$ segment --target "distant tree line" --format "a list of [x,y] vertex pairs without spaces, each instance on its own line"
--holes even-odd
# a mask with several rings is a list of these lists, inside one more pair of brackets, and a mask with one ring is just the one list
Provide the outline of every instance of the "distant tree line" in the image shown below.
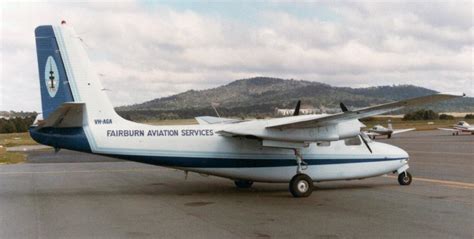
[[4,119],[4,118],[0,119],[0,133],[10,133],[27,132],[29,127],[34,122],[35,116],[30,116],[26,117],[17,117],[8,119]]
[[404,115],[403,120],[435,120],[439,118],[439,117],[438,113],[437,113],[432,110],[417,110],[419,111],[410,112]]
[[[451,120],[455,119],[455,117],[451,115],[447,114],[439,114],[431,110],[426,110],[422,109],[424,110],[419,110],[412,112],[410,112],[404,115],[403,120],[438,120],[436,119],[443,120]],[[474,119],[474,115],[472,114],[466,114],[464,118],[467,119]]]
[[18,111],[0,111],[0,116],[2,116],[6,118],[14,118],[19,117],[23,118],[32,116],[36,116],[37,114],[36,112],[32,112]]

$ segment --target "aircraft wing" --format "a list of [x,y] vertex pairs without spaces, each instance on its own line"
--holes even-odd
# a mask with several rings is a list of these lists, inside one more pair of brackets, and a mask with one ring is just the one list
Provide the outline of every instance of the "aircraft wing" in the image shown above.
[[356,110],[343,112],[335,114],[323,116],[314,116],[314,118],[298,118],[296,117],[286,122],[266,125],[266,128],[283,129],[313,128],[315,127],[328,125],[354,119],[358,119],[381,114],[402,109],[406,107],[419,105],[441,101],[465,96],[465,94],[446,94],[440,93],[438,94],[430,95],[389,103],[364,108]]
[[397,134],[406,132],[416,130],[416,128],[409,128],[411,129],[407,129],[395,130],[391,133],[393,134]]
[[38,121],[38,127],[42,128],[47,127],[65,128],[68,127],[79,127],[83,126],[83,113],[85,104],[83,103],[68,102],[60,105],[54,112],[50,114],[48,118],[43,120]]
[[196,121],[200,124],[205,124],[203,125],[210,124],[223,124],[238,123],[243,121],[241,120],[228,118],[224,118],[209,116],[202,116],[198,117],[195,117]]
[[380,136],[381,134],[374,132],[364,132],[366,135],[371,136]]
[[438,128],[439,130],[450,131],[459,131],[457,129],[449,128]]

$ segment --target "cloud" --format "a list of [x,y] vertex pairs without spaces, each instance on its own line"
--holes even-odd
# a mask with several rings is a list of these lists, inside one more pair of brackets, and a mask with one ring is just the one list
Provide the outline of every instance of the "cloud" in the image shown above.
[[[258,76],[269,76],[320,81],[331,85],[360,87],[374,85],[413,84],[441,91],[465,91],[472,96],[474,92],[473,85],[473,45],[472,2],[436,2],[427,4],[406,2],[381,4],[364,2],[345,4],[326,2],[314,4],[306,3],[303,8],[308,10],[303,14],[291,10],[288,5],[275,3],[267,8],[260,5],[247,16],[243,14],[216,15],[202,9],[184,8],[164,4],[148,4],[141,2],[101,3],[7,3],[1,5],[0,63],[0,110],[40,110],[39,82],[33,31],[36,26],[42,24],[56,24],[62,19],[66,19],[81,37],[104,85],[114,105],[137,103],[194,89],[205,89],[228,83],[236,79]],[[217,9],[228,9],[236,6],[224,4]]]

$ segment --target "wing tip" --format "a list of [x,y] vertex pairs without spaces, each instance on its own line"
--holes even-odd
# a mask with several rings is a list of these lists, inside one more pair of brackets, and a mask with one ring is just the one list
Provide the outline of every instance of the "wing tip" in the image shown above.
[[437,94],[440,95],[451,96],[456,97],[465,97],[467,96],[466,93],[462,92],[441,92]]

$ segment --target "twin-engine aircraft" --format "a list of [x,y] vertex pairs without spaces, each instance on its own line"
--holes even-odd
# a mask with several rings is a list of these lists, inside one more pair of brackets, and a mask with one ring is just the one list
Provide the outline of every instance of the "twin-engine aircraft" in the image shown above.
[[406,132],[416,130],[416,128],[402,129],[398,130],[394,130],[389,120],[388,127],[388,128],[385,127],[381,125],[376,125],[369,129],[368,132],[365,133],[374,140],[376,137],[377,136],[381,136],[385,135],[388,137],[386,138],[391,138],[392,135]]
[[235,185],[240,188],[248,188],[255,182],[289,183],[289,190],[294,197],[307,197],[312,193],[314,181],[361,179],[391,173],[399,173],[398,181],[402,185],[410,185],[412,178],[407,171],[409,156],[405,151],[397,147],[372,141],[359,131],[363,125],[358,119],[412,106],[460,97],[463,95],[443,94],[431,95],[354,110],[346,110],[338,114],[300,115],[280,118],[244,121],[211,117],[197,117],[199,125],[165,126],[154,126],[128,121],[118,116],[106,95],[105,90],[99,81],[93,64],[88,57],[80,39],[73,29],[64,23],[59,26],[39,26],[35,30],[38,66],[39,71],[42,105],[42,115],[29,130],[31,137],[39,143],[51,146],[58,150],[62,148],[128,160],[228,178],[235,181]]
[[438,128],[439,130],[452,131],[452,135],[458,135],[461,133],[465,132],[470,133],[473,135],[474,135],[474,126],[472,126],[466,122],[464,121],[460,121],[454,125],[453,124],[453,128]]

